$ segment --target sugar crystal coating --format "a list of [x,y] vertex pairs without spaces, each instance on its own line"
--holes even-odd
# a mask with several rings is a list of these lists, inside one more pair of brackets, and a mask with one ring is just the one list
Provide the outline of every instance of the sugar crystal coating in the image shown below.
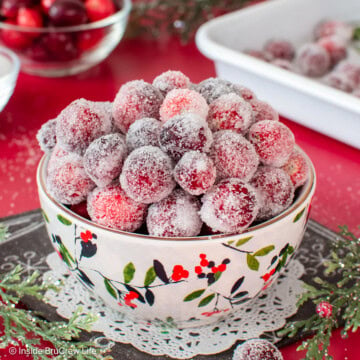
[[252,107],[250,104],[235,93],[230,93],[221,96],[210,104],[209,109],[208,119],[209,126],[212,131],[225,130],[233,130],[240,133],[244,133],[253,122],[253,114]]
[[239,90],[236,85],[226,80],[221,79],[217,78],[209,78],[199,83],[196,87],[196,90],[205,98],[208,104],[211,104],[215,100],[222,95],[228,94],[233,92],[239,94]]
[[153,204],[149,207],[146,222],[149,234],[153,236],[172,237],[187,237],[196,236],[201,232],[202,222],[198,213],[200,209],[200,202],[195,196],[191,196],[181,189],[175,189],[169,196],[158,202]]
[[214,162],[215,166],[216,166],[218,178],[238,178],[247,181],[253,176],[259,164],[259,158],[254,147],[246,138],[239,134],[229,130],[222,130],[214,134],[214,141],[210,152],[210,156]]
[[238,85],[236,85],[237,92],[244,100],[249,101],[257,98],[254,92],[248,88],[244,86]]
[[159,142],[158,139],[162,124],[161,122],[153,118],[144,118],[135,121],[129,128],[126,137],[126,142],[129,152],[130,152],[137,148],[144,146],[150,145],[155,146],[159,146]]
[[163,125],[159,135],[159,141],[161,149],[166,152],[169,156],[175,160],[179,160],[186,152],[191,150],[203,152],[209,152],[213,140],[212,133],[205,119],[195,114],[189,113],[188,114],[180,115],[174,117],[168,121]]
[[293,150],[295,142],[295,137],[289,128],[282,123],[275,121],[265,120],[256,123],[252,125],[249,131],[248,137],[250,141],[255,147],[256,151],[259,156],[261,162],[266,165],[277,166],[281,166],[286,162]]
[[195,151],[189,151],[183,155],[183,156],[176,165],[174,169],[174,177],[176,181],[184,190],[193,195],[200,195],[205,193],[214,183],[216,179],[216,169],[213,162],[206,154]]
[[360,98],[360,88],[356,89],[352,92],[352,96],[353,95],[356,97]]
[[310,168],[307,160],[301,151],[295,148],[287,161],[281,168],[289,175],[294,186],[296,188],[304,184],[309,177],[310,172]]
[[67,156],[71,154],[67,151],[63,149],[57,144],[51,153],[47,167],[47,172],[51,171],[51,168],[55,166],[56,168],[58,161]]
[[249,101],[252,107],[253,111],[253,122],[257,122],[265,120],[269,120],[278,121],[279,119],[279,115],[278,113],[272,106],[265,102],[257,99],[256,98]]
[[332,87],[349,93],[353,91],[356,85],[354,80],[350,78],[347,74],[339,71],[333,71],[327,75],[324,79],[324,82],[328,85]]
[[352,40],[354,28],[351,25],[341,21],[333,20],[326,20],[321,22],[315,27],[314,33],[316,41],[317,40],[324,37],[329,36],[335,35],[340,37],[344,39],[344,40],[348,42]]
[[169,92],[174,89],[183,89],[190,88],[191,83],[189,78],[180,71],[173,71],[169,70],[154,78],[153,85],[160,90],[161,93],[165,96]]
[[196,114],[201,117],[205,119],[208,113],[208,106],[205,99],[199,93],[194,90],[186,89],[174,89],[167,94],[160,108],[160,118],[164,123],[175,116],[190,113]]
[[340,75],[344,77],[348,83],[353,84],[351,85],[355,88],[360,86],[360,65],[352,62],[350,61],[346,60],[342,61],[337,65],[333,71],[333,73],[335,72]]
[[123,163],[127,155],[127,151],[125,142],[123,138],[120,134],[114,133],[100,137],[90,144],[84,155],[84,168],[90,178],[95,182],[98,187],[103,187],[108,185],[116,178],[120,175]]
[[104,188],[95,188],[89,195],[87,201],[87,208],[91,220],[101,225],[107,226],[111,228],[132,232],[138,229],[142,224],[146,215],[147,205],[142,204],[130,199],[119,184],[113,183]]
[[313,43],[309,43],[304,45],[299,49],[296,62],[300,72],[305,75],[312,77],[319,77],[324,75],[329,70],[331,63],[330,55],[328,53],[323,47],[318,44]]
[[294,197],[294,187],[289,175],[283,169],[267,166],[260,166],[250,183],[256,189],[261,205],[257,216],[257,220],[267,220],[279,214],[290,206]]
[[46,185],[49,192],[57,201],[68,205],[77,204],[85,200],[89,192],[95,187],[95,183],[89,178],[84,169],[82,158],[75,154],[71,154],[60,159],[55,166],[48,167],[48,173]]
[[272,39],[267,42],[264,46],[264,51],[272,56],[273,58],[287,60],[292,61],[295,55],[295,49],[293,45],[288,41],[283,39]]
[[160,106],[163,101],[163,97],[160,91],[152,85],[141,80],[133,80],[121,86],[113,102],[113,113],[114,124],[124,133],[126,133],[130,125],[137,120],[146,117],[158,118]]
[[232,360],[283,360],[283,357],[280,351],[272,344],[268,341],[263,339],[251,339],[237,346],[234,352]]
[[342,38],[338,36],[334,35],[325,37],[319,39],[317,43],[325,49],[328,53],[330,57],[331,65],[332,66],[336,65],[338,63],[347,57],[347,45],[346,41]]
[[82,155],[90,143],[99,137],[106,134],[110,133],[112,127],[111,118],[105,107],[101,104],[83,99],[79,99],[74,101],[63,110],[59,115],[57,119],[56,130],[56,135],[58,143],[66,150],[70,152],[74,152]]
[[251,225],[258,212],[259,206],[257,196],[254,188],[250,185],[238,179],[232,178],[223,180],[219,183],[211,188],[202,198],[203,204],[200,211],[200,217],[211,229],[225,233],[237,232],[241,232]]
[[158,202],[170,194],[176,185],[172,175],[173,167],[172,160],[162,151],[158,147],[150,146],[145,146],[132,151],[125,161],[120,178],[120,182],[124,190],[129,197],[138,202],[149,204],[154,202]]
[[46,123],[42,125],[36,136],[37,139],[41,150],[47,153],[51,152],[55,146],[57,142],[56,137],[56,125],[57,119],[53,119],[46,122]]

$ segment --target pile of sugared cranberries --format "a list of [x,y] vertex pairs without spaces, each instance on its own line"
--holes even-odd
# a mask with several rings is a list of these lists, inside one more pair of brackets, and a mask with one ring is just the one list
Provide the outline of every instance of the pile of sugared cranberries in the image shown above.
[[234,352],[232,360],[283,360],[283,357],[280,351],[273,344],[266,340],[262,339],[251,339],[246,341],[237,347]]
[[350,51],[356,51],[352,49],[352,42],[354,35],[354,30],[353,26],[345,22],[330,20],[326,20],[318,24],[315,28],[313,38],[313,42],[305,43],[297,49],[288,40],[282,39],[275,39],[267,41],[262,50],[245,50],[244,53],[277,66],[283,69],[314,78],[321,78],[322,82],[335,88],[352,94],[359,97],[360,91],[360,64],[347,60]]
[[[79,31],[75,32],[67,31],[60,32],[62,27],[76,26],[101,20],[112,15],[117,11],[117,7],[113,0],[2,0],[0,3],[0,22],[7,24],[20,26],[26,30],[20,31],[15,28],[10,28],[4,27],[0,32],[0,41],[6,46],[21,52],[25,56],[29,57],[33,60],[38,61],[70,61],[76,59],[85,51],[92,49],[104,38],[105,34],[103,29],[94,29],[86,31]],[[47,32],[41,32],[36,30],[46,28],[51,29]],[[36,31],[30,31],[32,29]]]
[[[192,237],[200,234],[231,233],[240,233],[253,224],[267,220],[281,213],[292,204],[296,190],[308,180],[309,165],[304,155],[295,145],[294,135],[289,128],[279,121],[278,113],[267,103],[258,100],[251,90],[224,80],[211,78],[195,85],[180,71],[167,71],[156,78],[152,84],[139,80],[129,82],[121,86],[113,102],[96,102],[80,99],[73,101],[56,118],[45,123],[39,131],[37,137],[42,149],[49,154],[46,185],[49,193],[53,198],[81,216],[87,216],[96,223],[120,230],[133,232],[141,228],[142,233],[160,237]],[[290,56],[288,52],[284,52],[283,58]]]

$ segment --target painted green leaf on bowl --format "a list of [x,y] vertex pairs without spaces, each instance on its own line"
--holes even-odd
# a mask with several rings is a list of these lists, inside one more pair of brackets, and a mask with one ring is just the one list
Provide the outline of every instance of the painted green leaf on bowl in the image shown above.
[[216,294],[211,294],[206,297],[202,299],[198,305],[198,307],[203,307],[207,305],[214,299],[215,295]]
[[154,269],[154,267],[151,267],[147,270],[144,281],[144,286],[146,287],[153,283],[156,278],[156,273]]
[[134,264],[131,262],[125,266],[123,271],[124,279],[125,283],[130,283],[134,276],[136,270]]
[[117,299],[117,296],[116,291],[108,279],[104,278],[104,284],[108,292],[113,298]]
[[59,214],[58,213],[57,218],[63,225],[69,226],[73,223],[71,221]]
[[201,290],[197,290],[191,293],[185,297],[183,301],[186,302],[191,301],[195,299],[200,297],[205,291],[205,289],[199,289]]
[[299,212],[295,217],[293,220],[294,223],[298,221],[303,215],[305,211],[305,208]]
[[256,257],[250,254],[247,254],[247,264],[250,270],[258,271],[259,267],[259,261],[255,258]]

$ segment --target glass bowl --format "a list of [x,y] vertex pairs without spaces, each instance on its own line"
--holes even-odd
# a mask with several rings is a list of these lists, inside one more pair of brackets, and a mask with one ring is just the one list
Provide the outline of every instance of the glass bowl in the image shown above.
[[11,51],[3,47],[0,47],[0,112],[1,112],[9,100],[14,90],[19,72],[20,64],[18,57]]
[[101,62],[111,53],[121,40],[125,30],[131,8],[131,0],[115,0],[116,5],[120,10],[108,17],[99,21],[76,26],[31,28],[0,22],[0,44],[10,48],[17,54],[21,62],[21,70],[26,73],[48,77],[58,77],[72,75],[86,70]]

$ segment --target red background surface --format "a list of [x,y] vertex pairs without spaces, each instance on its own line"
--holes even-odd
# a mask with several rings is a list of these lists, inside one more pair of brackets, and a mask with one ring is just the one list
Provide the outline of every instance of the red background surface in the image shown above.
[[[70,78],[49,79],[20,74],[13,97],[0,115],[0,217],[19,213],[39,207],[35,178],[36,166],[42,154],[36,143],[35,135],[40,126],[49,119],[56,117],[59,111],[75,99],[82,97],[92,100],[106,101],[113,100],[120,85],[129,80],[140,79],[151,82],[155,76],[169,69],[181,70],[190,77],[194,83],[215,75],[213,63],[199,53],[194,43],[183,46],[176,40],[161,42],[139,39],[134,40],[124,40],[105,62],[84,73]],[[307,153],[313,161],[317,175],[317,189],[313,201],[311,218],[336,231],[338,225],[347,224],[352,231],[360,235],[356,225],[360,225],[360,151],[304,127],[289,120],[282,119],[295,134],[297,142]],[[330,350],[335,360],[358,359],[360,332],[345,340],[341,338],[337,330],[334,334]],[[301,359],[301,353],[296,352],[297,344],[281,349],[285,359]],[[26,359],[22,356],[11,356],[12,359]],[[5,353],[0,350],[0,358],[6,358]]]

